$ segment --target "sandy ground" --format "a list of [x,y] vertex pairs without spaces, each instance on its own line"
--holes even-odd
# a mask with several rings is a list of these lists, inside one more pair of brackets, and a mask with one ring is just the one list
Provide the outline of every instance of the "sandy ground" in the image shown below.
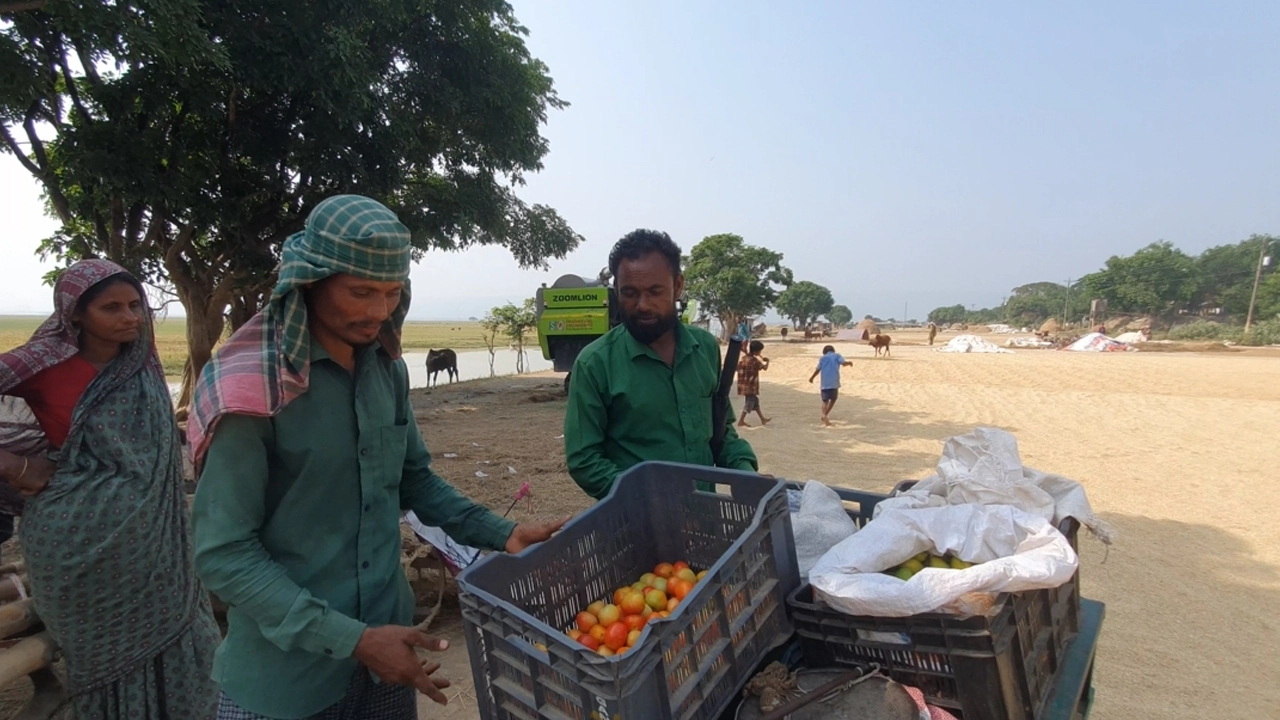
[[[771,425],[744,430],[761,458],[763,470],[781,476],[884,492],[900,479],[922,477],[933,471],[944,439],[984,424],[1015,433],[1026,464],[1083,481],[1096,510],[1119,531],[1109,555],[1099,542],[1082,538],[1082,591],[1108,605],[1096,667],[1094,718],[1280,718],[1280,689],[1271,683],[1280,671],[1280,533],[1274,519],[1280,496],[1274,481],[1280,456],[1280,351],[1094,354],[1026,350],[1010,355],[948,355],[917,345],[898,345],[891,360],[873,359],[871,349],[860,343],[833,343],[851,362],[830,428],[820,427],[817,388],[806,381],[820,352],[820,343],[768,344],[773,367],[763,375],[761,399]],[[459,458],[439,461],[440,472],[471,494],[501,508],[522,480],[531,480],[537,502],[531,516],[547,517],[585,504],[565,475],[559,440],[564,401],[552,399],[556,377],[524,378],[461,385],[416,396],[428,444],[438,452],[458,452]],[[517,475],[475,479],[476,460],[517,467]],[[424,704],[422,717],[475,717],[470,694],[463,688],[452,714],[432,714]],[[906,333],[906,343],[924,341]]]
[[[761,458],[764,472],[883,492],[900,479],[925,477],[936,463],[943,439],[985,424],[1014,432],[1026,464],[1083,481],[1096,510],[1119,531],[1109,556],[1100,543],[1081,537],[1082,591],[1108,605],[1094,678],[1097,694],[1092,718],[1280,718],[1280,690],[1271,684],[1280,672],[1280,532],[1275,521],[1280,495],[1275,482],[1280,454],[1280,351],[1094,354],[1026,350],[1010,355],[946,355],[913,344],[895,345],[892,359],[873,359],[871,349],[860,343],[833,343],[854,365],[844,369],[844,387],[829,429],[820,426],[817,387],[807,383],[822,343],[768,344],[773,367],[762,375],[761,399],[771,425],[744,430]],[[547,519],[584,508],[589,503],[565,473],[560,435],[565,400],[558,394],[560,375],[496,379],[415,392],[415,410],[439,472],[469,494],[503,513],[522,481],[531,482],[534,498],[511,511],[515,519]],[[478,718],[455,600],[446,597],[446,612],[432,630],[452,640],[441,674],[454,680],[449,707],[439,708],[422,699],[421,718]],[[895,333],[895,340],[918,343],[921,338]]]

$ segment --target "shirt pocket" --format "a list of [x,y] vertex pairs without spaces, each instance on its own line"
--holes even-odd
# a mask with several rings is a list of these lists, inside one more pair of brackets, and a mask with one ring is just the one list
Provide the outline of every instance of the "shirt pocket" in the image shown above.
[[407,434],[409,430],[408,420],[381,427],[381,457],[384,470],[384,482],[389,487],[398,487],[401,481],[407,448]]

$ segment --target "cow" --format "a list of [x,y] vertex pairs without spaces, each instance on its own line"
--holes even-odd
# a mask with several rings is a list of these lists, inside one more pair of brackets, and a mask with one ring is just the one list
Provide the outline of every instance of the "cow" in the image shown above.
[[867,341],[875,350],[875,355],[879,357],[882,349],[886,357],[890,357],[890,346],[891,340],[890,336],[881,334],[877,332],[874,336],[865,328],[861,338]]
[[451,383],[458,379],[457,356],[454,350],[446,348],[440,350],[430,349],[427,355],[426,365],[429,378],[429,385],[434,385],[439,372],[445,371]]

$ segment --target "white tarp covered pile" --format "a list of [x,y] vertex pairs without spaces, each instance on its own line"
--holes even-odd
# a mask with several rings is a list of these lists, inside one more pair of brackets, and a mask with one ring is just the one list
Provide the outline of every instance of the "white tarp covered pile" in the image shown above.
[[955,337],[942,347],[937,349],[938,352],[959,353],[1011,353],[1012,351],[1000,347],[977,336],[965,334]]
[[1084,336],[1065,349],[1072,351],[1095,352],[1119,352],[1136,350],[1136,348],[1111,338],[1101,333],[1094,332]]
[[1031,348],[1048,348],[1053,346],[1053,343],[1036,337],[1019,337],[1008,339],[1005,344],[1008,347]]
[[1115,338],[1116,341],[1130,345],[1147,342],[1148,338],[1145,334],[1139,331],[1132,331],[1121,334]]

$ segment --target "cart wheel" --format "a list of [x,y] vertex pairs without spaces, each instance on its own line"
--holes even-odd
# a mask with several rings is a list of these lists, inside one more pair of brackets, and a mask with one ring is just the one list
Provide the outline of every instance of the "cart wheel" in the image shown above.
[[566,375],[563,385],[566,396],[568,395],[569,391],[570,384],[571,372]]

